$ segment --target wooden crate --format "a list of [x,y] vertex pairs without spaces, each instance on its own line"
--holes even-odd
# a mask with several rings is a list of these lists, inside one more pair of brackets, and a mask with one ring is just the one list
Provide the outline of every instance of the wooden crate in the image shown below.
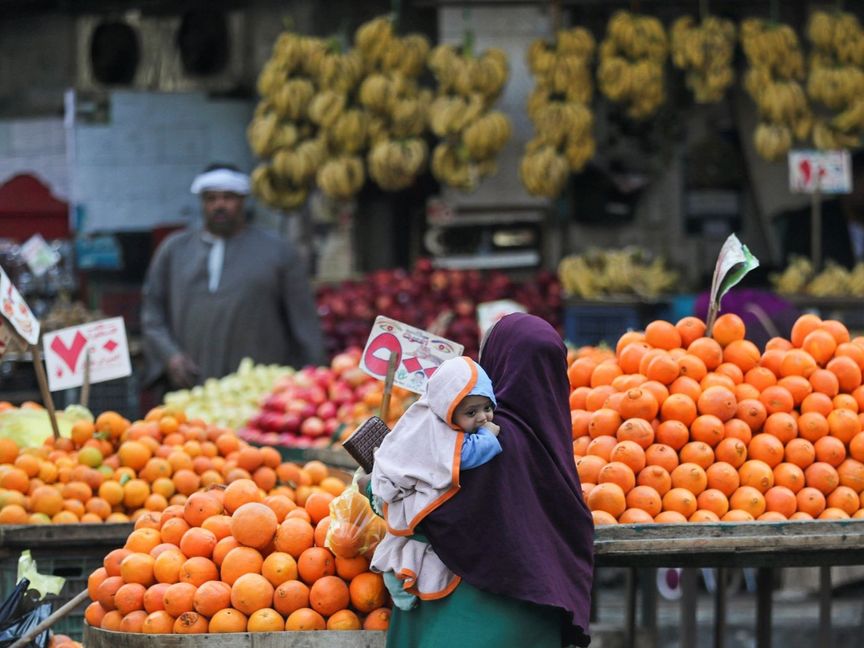
[[125,648],[384,648],[386,641],[386,633],[382,631],[303,631],[256,633],[237,633],[190,635],[157,635],[129,634],[107,631],[86,626],[84,637],[84,645],[88,648],[116,648],[121,645]]

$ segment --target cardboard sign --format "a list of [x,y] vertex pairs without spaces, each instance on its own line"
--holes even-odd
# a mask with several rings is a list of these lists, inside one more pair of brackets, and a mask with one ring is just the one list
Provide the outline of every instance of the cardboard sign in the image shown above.
[[41,235],[37,233],[30,237],[21,247],[21,254],[28,266],[36,277],[40,277],[46,272],[57,264],[61,259],[60,254],[49,245]]
[[381,380],[385,379],[391,353],[397,354],[397,366],[394,380],[395,384],[415,393],[422,394],[429,376],[446,360],[462,355],[464,346],[422,330],[383,316],[378,316],[375,321],[361,359],[360,368],[368,374]]
[[850,193],[852,189],[851,164],[849,150],[822,151],[810,150],[789,151],[788,157],[790,190],[799,193],[813,193],[818,189],[821,193],[834,194]]
[[709,334],[714,321],[719,313],[721,299],[733,286],[737,285],[748,272],[760,265],[758,259],[752,255],[746,245],[742,244],[735,234],[731,234],[724,243],[720,251],[715,267],[710,293],[707,326]]
[[0,314],[11,326],[13,330],[30,344],[35,344],[39,341],[40,322],[33,314],[29,307],[2,268],[0,266]]
[[478,325],[481,336],[504,316],[515,312],[526,313],[527,309],[520,304],[512,300],[505,299],[482,303],[477,305],[477,313]]
[[47,333],[43,338],[43,348],[50,390],[54,391],[81,386],[84,381],[84,365],[88,349],[90,353],[90,383],[96,383],[131,375],[131,367],[124,321],[121,316],[109,319],[96,321]]

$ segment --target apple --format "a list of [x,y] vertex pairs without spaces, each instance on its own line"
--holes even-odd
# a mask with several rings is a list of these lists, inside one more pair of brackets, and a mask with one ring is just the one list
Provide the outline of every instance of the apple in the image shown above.
[[325,434],[326,430],[324,422],[316,416],[311,416],[303,421],[300,428],[300,431],[303,436],[312,437],[318,437]]
[[337,408],[336,404],[331,401],[326,401],[318,406],[316,413],[318,417],[326,421],[329,419],[335,419]]
[[296,412],[287,412],[282,415],[281,424],[278,430],[282,433],[297,433],[299,430],[301,422],[301,417]]

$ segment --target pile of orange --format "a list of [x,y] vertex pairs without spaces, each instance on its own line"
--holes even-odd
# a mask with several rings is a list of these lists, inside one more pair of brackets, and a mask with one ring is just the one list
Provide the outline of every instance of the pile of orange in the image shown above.
[[324,472],[320,485],[313,485],[309,472],[292,463],[283,463],[277,449],[252,447],[231,431],[196,420],[187,420],[183,412],[157,408],[150,411],[143,420],[131,422],[114,412],[103,412],[94,422],[80,421],[73,426],[70,438],[48,439],[42,447],[19,449],[13,440],[0,437],[0,524],[19,524],[129,522],[150,511],[159,512],[172,505],[182,505],[190,495],[204,488],[250,478],[264,492],[285,494],[302,504],[313,490],[324,490],[338,494],[345,485],[340,480],[328,477],[325,465],[316,461],[315,473]]
[[[386,630],[389,620],[388,598],[381,575],[370,572],[368,554],[346,559],[337,557],[323,545],[329,524],[329,506],[334,494],[323,490],[309,494],[302,507],[286,494],[266,495],[252,479],[238,479],[224,489],[214,488],[191,495],[183,505],[171,505],[160,512],[151,512],[139,518],[124,547],[110,552],[88,579],[88,591],[93,600],[84,614],[89,625],[119,632],[166,634],[265,632],[289,630]],[[323,483],[322,475],[313,473],[313,485]]]
[[803,314],[792,327],[790,339],[772,338],[762,351],[747,339],[744,322],[734,314],[719,316],[708,338],[704,322],[691,316],[677,322],[653,321],[644,332],[626,332],[613,350],[580,349],[567,370],[572,389],[570,399],[574,455],[585,498],[597,524],[630,523],[826,519],[864,517],[864,337],[853,338],[841,322]]

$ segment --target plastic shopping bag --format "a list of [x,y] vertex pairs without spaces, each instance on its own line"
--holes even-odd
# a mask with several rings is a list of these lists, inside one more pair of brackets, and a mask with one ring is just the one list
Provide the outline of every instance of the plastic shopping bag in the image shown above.
[[58,576],[40,574],[37,569],[37,563],[32,557],[29,550],[24,550],[19,557],[17,568],[17,574],[18,580],[25,579],[30,580],[30,588],[39,592],[41,599],[50,594],[58,595],[62,589],[65,583],[65,578]]
[[362,555],[370,558],[375,549],[386,533],[386,524],[382,518],[375,514],[367,497],[361,493],[357,485],[358,475],[356,473],[352,484],[330,502],[330,523],[324,543],[336,556],[347,559]]
[[[26,633],[34,628],[52,614],[52,603],[43,603],[30,611],[9,621],[0,628],[0,648],[4,648],[11,645]],[[38,648],[47,648],[50,640],[50,631],[46,628],[43,632],[33,639],[29,645]]]

